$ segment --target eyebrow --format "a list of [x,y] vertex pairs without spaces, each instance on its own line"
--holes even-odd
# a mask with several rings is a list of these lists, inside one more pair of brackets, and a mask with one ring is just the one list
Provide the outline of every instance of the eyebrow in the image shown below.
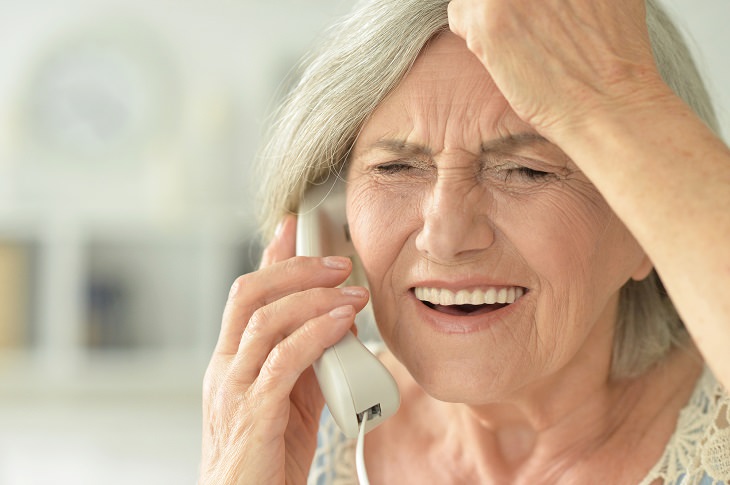
[[539,134],[526,132],[507,136],[485,142],[482,143],[481,150],[482,154],[493,152],[497,152],[508,151],[523,147],[541,144],[550,144],[549,140]]
[[433,153],[431,149],[427,146],[398,139],[381,139],[369,147],[367,151],[376,150],[381,150],[397,154],[409,155],[416,157],[431,157]]
[[[536,133],[520,133],[486,141],[481,144],[481,154],[514,150],[518,148],[539,144],[551,144],[546,138]],[[401,155],[406,155],[416,157],[431,157],[433,154],[432,150],[427,146],[398,139],[380,139],[368,148],[367,152],[374,150],[381,150]]]

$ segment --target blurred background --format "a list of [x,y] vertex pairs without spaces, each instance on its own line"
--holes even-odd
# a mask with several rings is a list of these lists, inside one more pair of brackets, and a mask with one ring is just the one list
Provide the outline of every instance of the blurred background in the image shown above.
[[[354,0],[207,0],[44,0],[0,0],[0,321],[0,485],[73,484],[195,484],[199,457],[201,380],[215,341],[228,288],[236,276],[255,267],[259,253],[255,230],[254,180],[250,166],[269,112],[276,103],[286,74],[332,20],[349,10]],[[730,11],[729,0],[664,0],[688,34],[719,110],[726,140],[730,132],[730,33],[726,27]]]

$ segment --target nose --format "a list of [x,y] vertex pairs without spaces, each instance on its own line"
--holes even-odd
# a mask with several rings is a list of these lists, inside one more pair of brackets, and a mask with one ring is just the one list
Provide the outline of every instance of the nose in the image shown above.
[[416,238],[416,248],[432,258],[441,261],[451,261],[472,255],[490,247],[494,241],[494,231],[488,212],[492,197],[489,191],[474,181],[450,181],[439,179],[423,204],[423,226]]

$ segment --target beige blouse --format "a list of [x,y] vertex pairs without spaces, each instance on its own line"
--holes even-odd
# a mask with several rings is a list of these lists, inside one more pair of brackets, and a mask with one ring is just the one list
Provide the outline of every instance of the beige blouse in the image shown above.
[[[680,413],[676,428],[661,458],[639,485],[648,485],[658,479],[666,485],[709,485],[730,484],[730,397],[709,370],[705,369],[697,383],[689,401]],[[324,411],[318,435],[318,446],[308,480],[308,485],[358,485],[355,463],[355,440],[349,440],[344,437],[327,411]]]

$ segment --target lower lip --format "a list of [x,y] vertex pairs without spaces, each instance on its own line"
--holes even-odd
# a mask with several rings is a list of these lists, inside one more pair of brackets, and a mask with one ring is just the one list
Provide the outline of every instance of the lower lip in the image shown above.
[[417,314],[432,327],[440,333],[461,335],[477,333],[490,328],[498,324],[513,314],[524,297],[524,295],[518,299],[513,303],[490,312],[472,315],[450,315],[436,310],[429,307],[420,301],[411,290],[410,295],[410,300],[415,305]]

